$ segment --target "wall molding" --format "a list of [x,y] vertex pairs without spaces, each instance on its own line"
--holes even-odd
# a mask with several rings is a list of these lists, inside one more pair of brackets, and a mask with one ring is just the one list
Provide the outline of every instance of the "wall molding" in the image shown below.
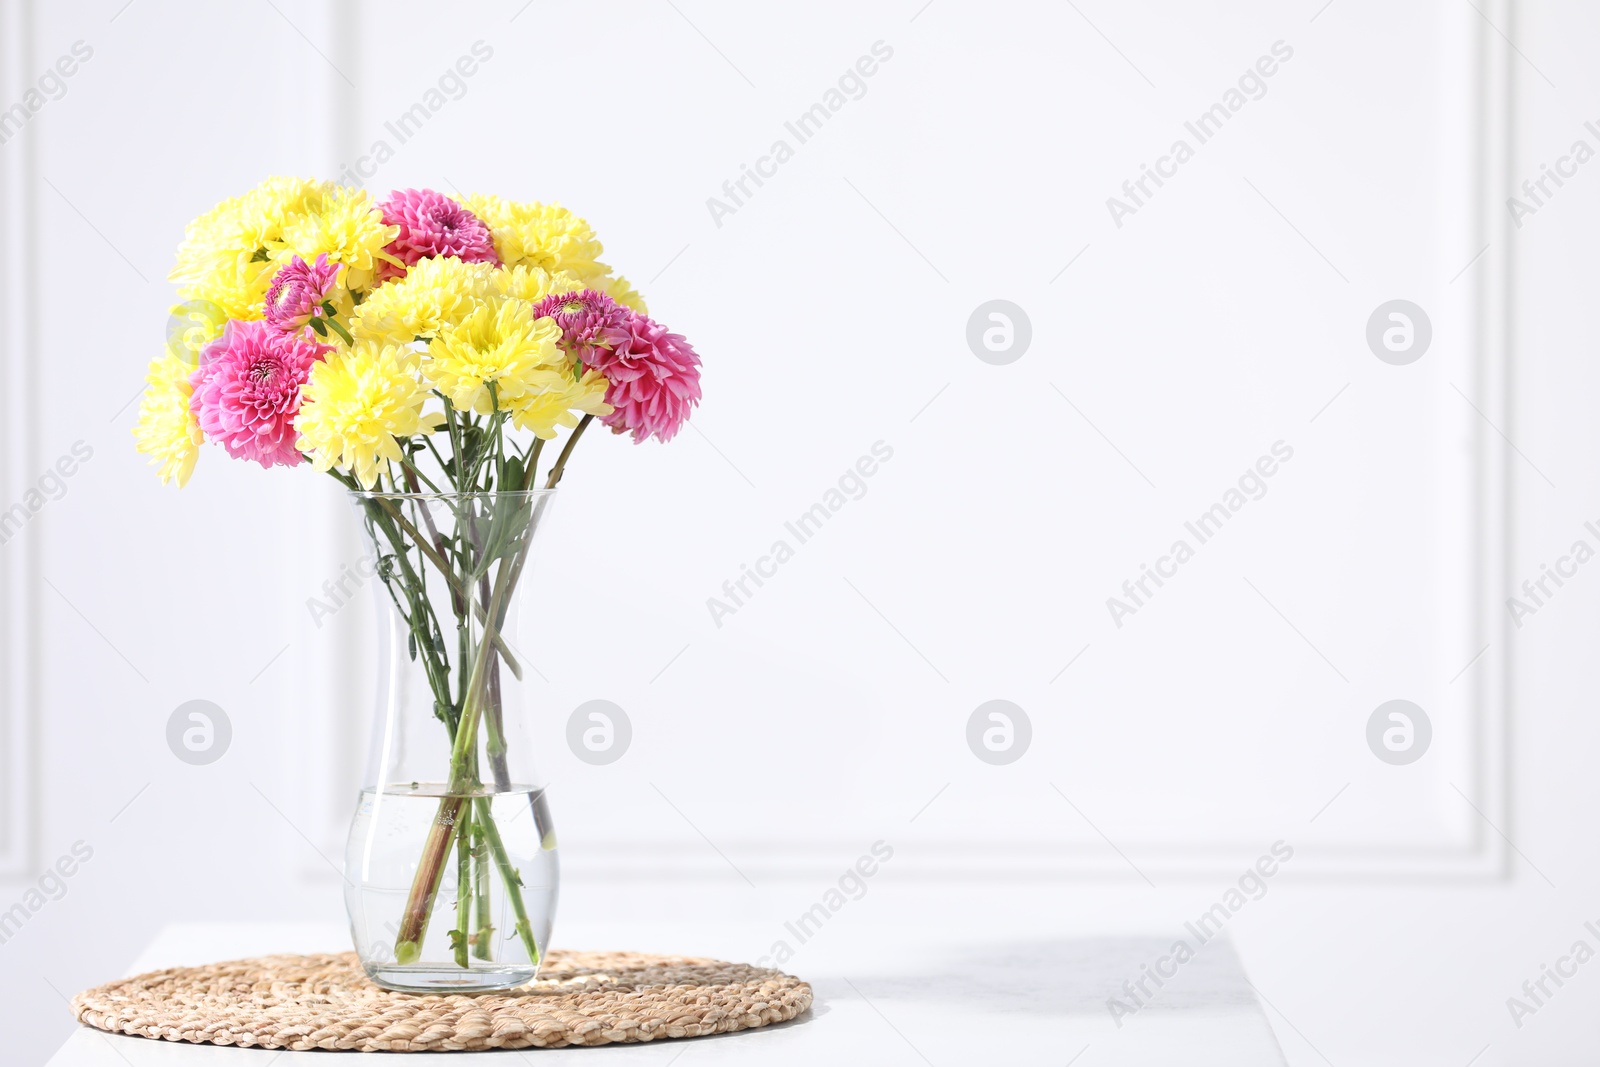
[[[0,512],[19,499],[38,464],[39,451],[36,291],[35,273],[30,266],[37,236],[37,132],[31,123],[0,145],[0,444]],[[39,799],[39,695],[39,539],[35,530],[0,545],[0,878],[32,875],[37,856]],[[0,0],[0,109],[20,100],[35,67],[33,6],[30,0]]]
[[[1476,882],[1509,880],[1519,863],[1499,830],[1515,836],[1509,777],[1512,628],[1501,598],[1510,586],[1512,535],[1510,515],[1517,471],[1509,445],[1480,419],[1474,423],[1471,570],[1474,648],[1489,646],[1460,684],[1471,684],[1472,757],[1469,779],[1454,783],[1483,815],[1474,814],[1447,784],[1440,785],[1440,808],[1462,810],[1472,818],[1467,833],[1424,844],[1307,843],[1284,870],[1290,880],[1324,882]],[[1462,101],[1471,109],[1473,171],[1469,219],[1460,236],[1466,256],[1487,246],[1479,261],[1459,279],[1475,291],[1470,389],[1476,403],[1494,426],[1510,427],[1511,358],[1512,226],[1503,204],[1515,181],[1512,135],[1514,66],[1509,42],[1490,26],[1508,27],[1515,21],[1515,0],[1495,0],[1480,6],[1488,21],[1468,11],[1475,95]],[[895,840],[894,868],[900,876],[932,880],[1140,881],[1142,875],[1100,839],[1091,837],[1081,841]],[[610,839],[572,849],[563,864],[578,878],[738,879],[717,851],[692,843]],[[778,843],[767,839],[719,838],[716,845],[753,878],[824,878],[871,840],[875,827],[864,826],[861,838]],[[1156,881],[1234,877],[1272,842],[1218,841],[1117,842]],[[1307,824],[1284,825],[1285,840]]]

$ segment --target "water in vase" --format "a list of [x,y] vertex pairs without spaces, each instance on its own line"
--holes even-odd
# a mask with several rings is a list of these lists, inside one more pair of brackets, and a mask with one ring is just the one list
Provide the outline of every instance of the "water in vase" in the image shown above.
[[[534,978],[548,943],[557,902],[558,866],[555,835],[542,789],[451,795],[443,784],[409,783],[400,787],[363,791],[345,850],[346,898],[354,938],[369,976],[387,987],[425,992],[514,987]],[[418,845],[431,835],[447,836],[443,873],[427,913],[407,915],[423,852]]]

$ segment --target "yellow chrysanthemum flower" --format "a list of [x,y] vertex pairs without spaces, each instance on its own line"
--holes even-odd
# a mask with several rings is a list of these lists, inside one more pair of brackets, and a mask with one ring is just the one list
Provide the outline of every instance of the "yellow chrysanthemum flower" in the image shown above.
[[399,234],[399,227],[384,224],[381,210],[365,190],[342,186],[329,186],[318,194],[307,198],[303,210],[291,216],[284,224],[280,243],[271,251],[274,264],[281,266],[297,255],[309,263],[324,253],[330,262],[342,264],[347,268],[341,283],[350,290],[370,289],[379,262],[386,260],[401,265],[382,249]]
[[497,252],[504,266],[510,268],[524,263],[554,273],[567,271],[586,281],[608,274],[611,269],[597,260],[604,250],[588,222],[559,205],[515,202],[497,196],[475,194],[463,198],[461,202],[490,228]]
[[141,401],[138,420],[133,431],[138,451],[148,455],[152,464],[158,465],[162,485],[174,480],[181,489],[191,475],[203,436],[198,420],[189,410],[193,390],[188,378],[194,368],[177,357],[166,355],[151,361],[147,373],[147,387]]
[[373,489],[380,472],[380,461],[399,462],[403,456],[397,439],[432,432],[444,418],[442,412],[421,412],[431,392],[419,376],[419,354],[402,347],[364,343],[315,365],[302,391],[302,400],[295,426],[300,435],[295,447],[311,455],[316,470],[324,472],[335,466],[347,473],[352,473],[364,488]]
[[624,276],[607,274],[590,280],[588,286],[608,295],[617,303],[627,307],[643,315],[648,315],[648,307],[643,297],[633,287]]
[[574,381],[571,370],[549,371],[541,389],[528,392],[510,404],[512,424],[518,428],[532,431],[536,436],[546,439],[555,438],[557,427],[574,427],[578,421],[576,411],[599,416],[609,414],[614,410],[605,400],[608,383],[602,372],[587,370],[580,380]]
[[172,306],[169,310],[167,350],[169,354],[183,361],[191,368],[198,367],[201,353],[205,346],[222,335],[228,318],[219,306],[208,300],[196,299]]
[[248,320],[262,318],[261,306],[277,266],[268,255],[281,245],[285,227],[306,210],[308,204],[324,195],[330,184],[299,178],[272,177],[242,196],[227,199],[189,224],[169,280],[179,285],[179,296],[185,300],[207,300],[219,306],[228,318]]
[[551,373],[559,373],[569,359],[557,344],[562,331],[552,318],[534,318],[532,304],[513,298],[497,298],[478,307],[457,325],[444,327],[431,343],[422,367],[424,376],[460,410],[488,414],[497,409],[509,410],[529,395],[549,387]]
[[478,306],[496,295],[496,268],[486,263],[465,263],[453,256],[424,259],[411,267],[403,278],[387,282],[377,288],[355,309],[352,332],[358,341],[364,338],[386,344],[407,345],[416,339],[430,340],[446,327],[459,324]]
[[535,303],[553,293],[563,293],[581,290],[587,287],[580,277],[565,271],[552,273],[540,267],[520,264],[514,267],[494,272],[494,280],[497,291],[503,295]]

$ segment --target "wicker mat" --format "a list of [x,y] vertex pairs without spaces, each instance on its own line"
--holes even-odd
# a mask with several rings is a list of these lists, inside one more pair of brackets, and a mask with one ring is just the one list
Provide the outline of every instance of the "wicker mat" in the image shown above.
[[551,952],[536,981],[506,993],[475,995],[419,995],[385,991],[367,980],[353,953],[275,956],[153,972],[89,989],[71,1001],[78,1021],[103,1030],[166,1040],[293,1050],[424,1051],[504,1049],[639,1042],[731,1032],[794,1019],[813,1004],[808,983],[775,970],[699,958],[622,953]]

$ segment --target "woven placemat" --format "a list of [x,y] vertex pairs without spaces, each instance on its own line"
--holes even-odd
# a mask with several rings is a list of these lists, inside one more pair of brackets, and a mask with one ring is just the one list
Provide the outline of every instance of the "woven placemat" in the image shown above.
[[103,1030],[166,1040],[293,1050],[438,1051],[598,1045],[727,1033],[790,1020],[810,1008],[814,996],[808,983],[778,971],[708,959],[628,953],[590,953],[551,951],[536,981],[505,993],[474,995],[421,995],[385,991],[366,979],[354,953],[274,956],[158,971],[102,985],[76,995],[71,1004],[78,1021]]

